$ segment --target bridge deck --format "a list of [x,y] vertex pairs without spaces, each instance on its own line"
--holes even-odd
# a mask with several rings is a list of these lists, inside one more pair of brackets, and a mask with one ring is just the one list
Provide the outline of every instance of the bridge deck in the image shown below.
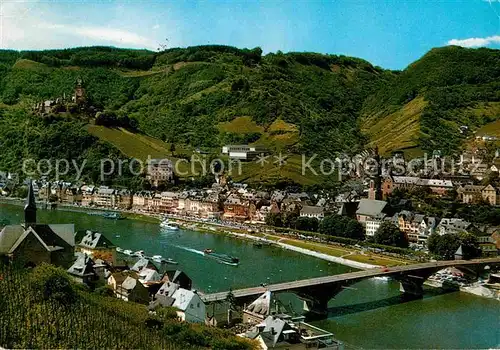
[[[320,277],[308,279],[272,284],[265,287],[254,287],[241,289],[232,291],[235,298],[254,296],[258,296],[268,290],[272,292],[277,292],[291,290],[344,281],[353,280],[358,280],[380,276],[391,276],[396,275],[402,272],[408,272],[422,270],[439,267],[443,268],[457,266],[464,266],[482,264],[486,265],[491,264],[500,263],[500,257],[496,258],[469,260],[460,260],[432,262],[393,267],[389,268],[376,268],[350,273],[346,273],[337,275]],[[227,297],[228,291],[202,295],[202,300],[207,303],[223,300]]]

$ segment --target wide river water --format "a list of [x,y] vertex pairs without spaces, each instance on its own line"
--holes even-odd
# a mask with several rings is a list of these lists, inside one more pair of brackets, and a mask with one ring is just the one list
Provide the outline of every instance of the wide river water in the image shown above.
[[[401,297],[398,282],[372,279],[363,281],[342,292],[329,303],[329,318],[311,323],[331,331],[339,339],[345,342],[347,348],[376,348],[380,349],[423,348],[476,349],[500,348],[500,302],[475,296],[461,292],[443,293],[431,288],[427,288],[423,299],[408,301]],[[52,211],[38,210],[38,223],[74,223],[76,230],[92,229],[103,233],[118,246],[135,251],[144,250],[147,255],[161,255],[179,262],[178,268],[187,273],[193,280],[194,287],[204,292],[213,292],[259,285],[263,283],[274,283],[347,272],[354,269],[278,248],[267,247],[255,248],[252,243],[216,234],[182,230],[172,233],[161,232],[159,225],[136,220],[112,220],[79,212],[58,210]],[[0,203],[0,219],[7,219],[12,225],[23,221],[22,207]],[[240,265],[236,267],[222,264],[203,256],[204,248],[239,257]],[[300,303],[288,294],[282,300],[294,306],[295,311],[300,312]]]

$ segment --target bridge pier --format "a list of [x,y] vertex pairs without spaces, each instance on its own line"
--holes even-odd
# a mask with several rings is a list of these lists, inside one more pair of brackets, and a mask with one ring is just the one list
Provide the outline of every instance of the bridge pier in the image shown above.
[[342,283],[336,283],[334,284],[329,284],[308,289],[297,293],[298,296],[302,299],[304,303],[303,310],[321,317],[326,317],[328,313],[328,302],[337,294],[342,290]]
[[424,293],[423,286],[423,284],[425,280],[424,278],[407,276],[400,280],[400,290],[402,293],[418,297],[422,297]]

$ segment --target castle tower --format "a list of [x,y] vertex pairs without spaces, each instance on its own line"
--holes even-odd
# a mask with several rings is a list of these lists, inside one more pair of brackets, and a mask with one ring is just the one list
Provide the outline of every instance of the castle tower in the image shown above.
[[28,192],[27,200],[26,204],[24,208],[25,220],[25,224],[28,225],[32,224],[36,224],[36,211],[37,211],[34,192],[33,188],[32,181],[30,181]]
[[78,104],[81,104],[86,102],[86,99],[85,90],[83,86],[83,82],[81,78],[78,78],[76,82],[75,93],[74,91],[73,102],[74,102]]

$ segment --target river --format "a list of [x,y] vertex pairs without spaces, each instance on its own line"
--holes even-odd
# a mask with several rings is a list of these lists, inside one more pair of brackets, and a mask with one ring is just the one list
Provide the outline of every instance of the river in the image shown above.
[[[407,301],[400,295],[398,282],[378,280],[365,280],[345,290],[329,303],[329,319],[311,322],[330,331],[339,339],[345,342],[347,348],[377,348],[381,349],[396,348],[500,348],[500,302],[459,292],[441,293],[437,289],[427,288],[423,299]],[[194,288],[208,293],[258,285],[262,283],[274,283],[354,271],[350,268],[279,248],[266,247],[256,248],[252,243],[218,234],[181,230],[175,233],[163,233],[157,224],[128,219],[115,221],[76,212],[58,210],[52,211],[38,210],[38,221],[44,223],[74,223],[76,230],[92,229],[103,233],[117,245],[124,249],[143,250],[149,255],[160,255],[171,258],[179,262],[178,268],[187,273],[193,280]],[[241,262],[237,267],[225,265],[203,256],[201,251],[206,248],[239,257]],[[0,203],[0,219],[6,219],[13,224],[23,221],[22,207]],[[292,304],[298,312],[301,304],[292,299]],[[285,302],[290,302],[290,296],[282,296]]]

